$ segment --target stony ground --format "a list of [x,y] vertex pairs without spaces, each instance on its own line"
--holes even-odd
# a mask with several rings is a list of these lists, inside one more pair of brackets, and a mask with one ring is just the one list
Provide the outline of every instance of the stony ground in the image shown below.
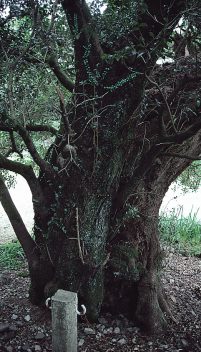
[[[170,352],[183,351],[194,352],[201,351],[201,259],[192,257],[184,257],[176,253],[171,252],[166,261],[163,281],[167,293],[170,298],[173,313],[179,324],[171,323],[169,328],[164,335],[156,338],[146,336],[141,333],[138,328],[122,316],[113,317],[109,314],[100,318],[98,324],[92,325],[84,320],[79,325],[79,334],[78,338],[79,352],[105,352],[120,351],[124,352],[145,351],[153,351]],[[6,351],[9,352],[21,351],[28,352],[38,351],[45,352],[52,351],[51,344],[51,314],[48,309],[35,307],[29,303],[27,294],[29,281],[26,268],[16,271],[1,271],[0,278],[0,315],[1,319],[0,330],[0,352]]]

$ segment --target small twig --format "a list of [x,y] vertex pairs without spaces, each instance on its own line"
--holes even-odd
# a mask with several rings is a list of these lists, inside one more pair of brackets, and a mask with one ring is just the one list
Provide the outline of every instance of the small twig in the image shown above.
[[77,236],[77,240],[78,244],[79,254],[82,264],[85,264],[82,251],[81,247],[80,238],[79,223],[79,218],[78,207],[76,207],[76,224]]
[[94,118],[98,116],[94,116],[88,120],[82,131],[78,137],[73,140],[73,144],[74,143],[82,136],[90,122],[93,121]]
[[108,253],[105,259],[101,265],[102,268],[107,264],[110,258],[110,253]]
[[16,153],[21,157],[19,158],[23,159],[23,155],[19,149],[17,147],[14,136],[14,132],[13,131],[9,132],[12,148],[11,149],[11,153]]
[[[104,98],[108,93],[109,92],[104,93],[103,95],[99,96],[94,96],[93,98],[89,98],[84,100],[81,102],[77,104],[75,104],[76,108],[81,106],[87,103],[92,102],[97,102],[98,99],[100,99],[100,100]],[[84,95],[82,96],[86,95],[83,93],[76,93],[76,95]]]
[[49,259],[52,265],[54,266],[54,264],[51,257],[49,250],[47,245],[46,244],[46,248]]
[[72,133],[71,127],[69,121],[65,106],[65,103],[63,94],[59,88],[60,87],[56,86],[56,90],[58,94],[60,102],[61,113],[63,120],[65,128],[67,135],[71,135]]
[[56,12],[58,4],[59,1],[57,0],[53,3],[52,14],[49,27],[47,33],[47,35],[50,35],[54,25],[54,23],[56,16]]
[[175,126],[174,122],[174,118],[171,112],[171,110],[166,98],[163,92],[157,82],[154,81],[149,78],[151,77],[149,77],[145,74],[146,77],[149,82],[155,86],[156,86],[160,93],[163,99],[169,114],[172,124],[173,129],[176,135],[178,132]]

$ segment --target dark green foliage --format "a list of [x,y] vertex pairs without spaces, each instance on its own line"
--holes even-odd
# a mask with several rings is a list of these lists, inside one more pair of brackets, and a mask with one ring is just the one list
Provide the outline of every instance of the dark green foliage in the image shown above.
[[182,174],[177,178],[176,183],[181,186],[181,187],[184,193],[190,190],[196,192],[201,185],[201,164],[199,160],[198,161],[191,162],[193,163],[185,170],[184,170]]

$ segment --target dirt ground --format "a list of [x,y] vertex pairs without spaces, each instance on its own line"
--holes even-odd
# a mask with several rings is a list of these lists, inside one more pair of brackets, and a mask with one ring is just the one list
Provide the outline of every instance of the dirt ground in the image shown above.
[[[114,317],[109,314],[101,317],[98,324],[91,324],[85,321],[79,323],[78,346],[78,352],[105,352],[120,351],[124,352],[145,351],[177,352],[181,351],[196,352],[201,351],[201,259],[193,257],[184,257],[168,249],[168,256],[165,263],[165,268],[163,276],[164,286],[170,300],[173,313],[178,322],[177,323],[171,322],[169,328],[163,336],[153,338],[145,335],[134,325],[122,316],[118,316]],[[16,352],[20,351],[29,352],[45,352],[52,351],[51,338],[52,333],[51,328],[51,312],[47,308],[41,307],[39,308],[31,305],[28,299],[28,291],[29,281],[26,267],[18,271],[11,271],[3,270],[0,275],[0,314],[1,318],[0,331],[0,352]]]

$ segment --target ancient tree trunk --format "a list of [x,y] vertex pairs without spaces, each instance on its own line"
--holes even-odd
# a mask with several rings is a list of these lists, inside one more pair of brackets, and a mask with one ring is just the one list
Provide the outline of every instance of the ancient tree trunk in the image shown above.
[[[80,301],[86,305],[88,319],[93,322],[98,318],[101,308],[130,315],[132,305],[132,318],[136,319],[141,326],[153,332],[161,329],[165,321],[159,301],[160,287],[159,271],[161,258],[157,227],[159,207],[167,187],[163,187],[162,191],[155,196],[156,188],[149,183],[149,187],[144,183],[140,182],[137,187],[132,190],[135,196],[130,198],[125,207],[119,207],[118,196],[118,190],[113,198],[82,189],[75,199],[77,188],[69,195],[64,193],[65,185],[58,185],[58,196],[56,208],[54,202],[48,206],[54,210],[48,222],[45,244],[41,245],[39,240],[40,249],[42,254],[36,271],[31,270],[31,285],[30,294],[33,302],[38,304],[40,300],[51,296],[59,288],[65,289],[79,293]],[[42,268],[45,264],[49,269],[44,277]],[[39,224],[36,217],[35,231],[38,231]]]
[[[162,258],[159,240],[158,227],[159,209],[163,198],[170,184],[189,163],[188,159],[166,157],[159,153],[157,146],[141,155],[137,168],[133,171],[133,166],[139,147],[137,143],[131,146],[130,153],[125,153],[126,136],[122,147],[121,138],[108,139],[107,144],[99,147],[99,155],[96,148],[91,148],[91,144],[94,137],[94,130],[88,132],[88,138],[80,136],[78,145],[79,149],[75,151],[72,146],[57,142],[58,150],[51,153],[50,162],[58,170],[57,177],[54,182],[47,182],[43,175],[38,179],[48,206],[48,214],[42,214],[38,211],[35,217],[35,235],[36,243],[40,249],[40,258],[36,268],[30,268],[31,282],[30,296],[33,302],[38,304],[42,300],[52,295],[59,288],[78,292],[81,302],[86,303],[88,320],[94,321],[98,318],[101,308],[129,315],[132,310],[132,317],[141,326],[152,333],[161,331],[166,323],[164,311],[169,312],[163,293],[160,277],[160,269]],[[192,153],[198,153],[199,133],[192,142],[181,148]],[[141,133],[141,123],[134,131],[137,136]],[[61,157],[66,158],[61,166]],[[85,112],[81,109],[80,116]]]

